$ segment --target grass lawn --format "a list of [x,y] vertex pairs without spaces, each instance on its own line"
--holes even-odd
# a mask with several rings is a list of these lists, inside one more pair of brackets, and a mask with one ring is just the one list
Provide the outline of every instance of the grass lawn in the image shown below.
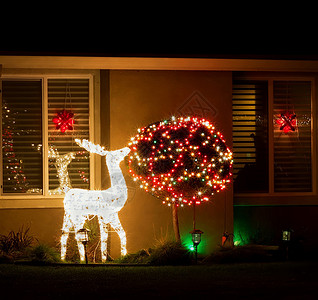
[[0,299],[7,299],[13,297],[22,297],[19,299],[62,299],[66,298],[75,299],[76,295],[90,299],[94,297],[98,299],[181,299],[213,299],[217,296],[228,299],[317,299],[318,285],[318,262],[272,262],[272,263],[224,264],[189,266],[172,266],[160,267],[150,266],[124,267],[112,266],[92,267],[81,266],[77,267],[65,266],[30,266],[7,264],[0,265]]

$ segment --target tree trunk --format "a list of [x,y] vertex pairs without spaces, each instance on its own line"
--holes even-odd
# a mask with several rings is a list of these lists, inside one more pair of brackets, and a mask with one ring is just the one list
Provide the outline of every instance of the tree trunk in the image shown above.
[[173,226],[175,237],[176,242],[178,242],[180,243],[181,241],[179,228],[178,215],[178,208],[176,204],[173,204],[172,207],[173,222]]

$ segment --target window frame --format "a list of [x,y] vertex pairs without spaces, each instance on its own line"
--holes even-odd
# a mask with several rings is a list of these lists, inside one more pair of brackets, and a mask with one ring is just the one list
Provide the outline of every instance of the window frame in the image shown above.
[[[267,75],[260,74],[244,75],[241,74],[236,77],[233,76],[233,81],[238,80],[242,81],[246,80],[261,81],[267,81],[268,91],[268,116],[269,120],[268,125],[268,159],[269,163],[268,167],[269,185],[269,191],[264,193],[259,192],[253,193],[234,193],[234,205],[237,206],[254,205],[258,206],[277,205],[318,205],[317,192],[317,149],[316,145],[317,141],[316,135],[317,131],[316,116],[316,80],[315,76]],[[274,110],[274,100],[273,87],[275,81],[304,81],[311,82],[311,153],[312,191],[308,192],[275,192],[274,187],[274,126],[273,122]]]
[[[62,203],[63,195],[49,195],[49,179],[48,138],[48,79],[89,79],[89,134],[90,140],[95,140],[95,79],[96,74],[88,72],[76,74],[77,73],[61,72],[60,74],[48,73],[46,74],[41,74],[37,75],[31,74],[3,74],[0,78],[0,88],[2,91],[2,80],[41,80],[42,86],[42,147],[43,151],[42,160],[42,166],[43,190],[42,194],[14,193],[3,193],[3,181],[2,170],[0,176],[0,208],[10,208],[15,207],[19,208],[50,207],[63,207]],[[90,155],[90,189],[94,189],[96,185],[95,182],[95,159],[94,155]],[[0,166],[1,170],[3,166],[2,151],[1,152]],[[0,123],[0,130],[2,133],[2,120]],[[0,144],[2,150],[2,138]],[[2,92],[1,94],[1,104],[2,102]]]

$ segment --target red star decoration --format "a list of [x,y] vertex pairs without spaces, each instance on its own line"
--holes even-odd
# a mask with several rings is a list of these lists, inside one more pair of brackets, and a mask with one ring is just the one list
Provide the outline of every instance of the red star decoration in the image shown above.
[[288,133],[290,131],[295,131],[296,123],[297,125],[296,118],[296,114],[288,113],[284,114],[281,114],[277,120],[276,121],[279,126],[280,124],[280,130],[282,130],[285,132],[283,133]]
[[74,118],[73,120],[74,114],[73,112],[69,112],[64,109],[64,110],[61,111],[57,113],[57,114],[53,119],[53,121],[56,125],[56,129],[61,129],[59,130],[63,133],[67,130],[73,130]]

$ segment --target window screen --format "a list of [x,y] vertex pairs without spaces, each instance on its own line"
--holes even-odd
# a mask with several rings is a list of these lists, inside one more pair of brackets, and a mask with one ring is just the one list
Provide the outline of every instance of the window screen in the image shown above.
[[[63,187],[72,188],[80,188],[89,189],[89,153],[75,143],[75,139],[89,139],[89,79],[48,79],[48,131],[49,153],[49,194],[63,194]],[[63,132],[52,120],[60,115],[64,110],[68,113],[70,118],[74,120],[74,124],[72,124],[72,128],[67,129]]]
[[43,186],[42,163],[42,80],[28,80],[24,81],[18,80],[2,80],[2,149],[3,193],[42,193]]
[[274,81],[273,85],[274,111],[274,188],[275,192],[310,192],[312,188],[311,151],[311,82],[307,81]]

